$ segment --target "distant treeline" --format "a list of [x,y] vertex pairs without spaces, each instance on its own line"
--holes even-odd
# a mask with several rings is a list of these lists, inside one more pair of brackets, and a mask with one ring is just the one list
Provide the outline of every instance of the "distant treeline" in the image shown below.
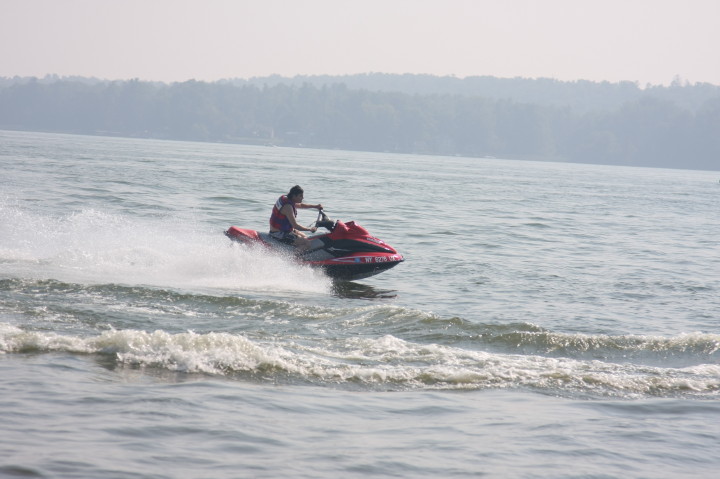
[[169,84],[138,81],[105,81],[83,78],[0,78],[0,128],[219,142],[229,142],[359,150],[536,159],[643,166],[720,170],[720,87],[707,84],[688,85],[678,80],[669,86],[639,86],[633,83],[562,82],[548,79],[506,79],[479,77],[462,79],[424,75],[371,74],[336,77],[271,77],[210,83],[193,81]]

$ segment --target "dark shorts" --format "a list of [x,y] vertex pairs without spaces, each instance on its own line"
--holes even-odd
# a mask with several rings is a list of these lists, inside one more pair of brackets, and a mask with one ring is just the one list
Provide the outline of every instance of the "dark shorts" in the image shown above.
[[294,232],[289,232],[278,231],[274,232],[270,232],[269,235],[273,238],[283,243],[293,245],[295,241],[298,237]]

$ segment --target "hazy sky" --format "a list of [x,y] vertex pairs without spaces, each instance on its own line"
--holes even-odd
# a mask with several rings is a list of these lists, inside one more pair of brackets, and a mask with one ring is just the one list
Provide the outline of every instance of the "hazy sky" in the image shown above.
[[685,81],[720,84],[720,0],[176,0],[0,0],[0,76],[43,76],[47,74],[92,76],[108,79],[138,79],[167,81],[208,80],[269,75],[383,73],[424,73],[456,76],[489,75],[501,77],[551,77],[563,80],[636,81],[642,84],[669,84],[677,74]]

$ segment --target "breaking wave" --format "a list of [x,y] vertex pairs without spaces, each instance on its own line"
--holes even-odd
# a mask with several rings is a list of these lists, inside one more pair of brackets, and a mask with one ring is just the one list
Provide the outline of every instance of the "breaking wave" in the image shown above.
[[[182,332],[173,334],[165,331],[109,330],[90,337],[25,330],[3,323],[0,327],[0,351],[4,353],[63,353],[101,356],[112,361],[114,367],[135,367],[245,378],[261,381],[320,384],[341,387],[362,387],[385,390],[424,389],[473,389],[528,388],[556,395],[586,395],[603,397],[684,396],[716,398],[720,392],[720,366],[717,362],[719,335],[685,335],[664,340],[657,338],[585,338],[576,342],[583,347],[594,342],[597,348],[614,348],[653,351],[662,350],[671,354],[701,350],[708,362],[682,367],[666,367],[635,363],[554,357],[535,354],[508,354],[434,343],[423,343],[402,339],[389,334],[378,337],[353,337],[312,340],[308,338],[254,338],[247,334]],[[565,335],[545,333],[546,337],[562,340]]]

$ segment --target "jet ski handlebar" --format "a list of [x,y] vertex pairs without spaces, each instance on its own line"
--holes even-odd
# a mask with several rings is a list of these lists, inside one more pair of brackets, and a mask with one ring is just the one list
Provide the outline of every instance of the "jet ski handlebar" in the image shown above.
[[318,212],[318,216],[315,222],[315,226],[319,228],[319,227],[323,227],[330,231],[334,229],[336,222],[331,219],[325,214],[324,210],[320,209]]

